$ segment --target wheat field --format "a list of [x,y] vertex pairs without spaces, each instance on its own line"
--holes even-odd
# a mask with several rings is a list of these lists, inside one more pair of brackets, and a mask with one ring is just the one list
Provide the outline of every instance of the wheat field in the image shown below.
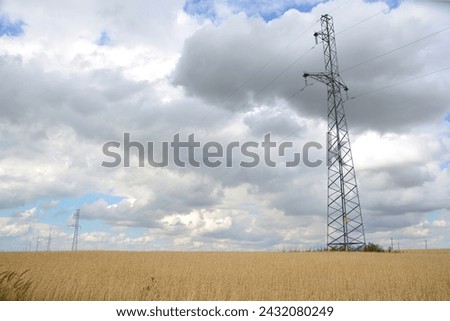
[[0,299],[7,300],[238,300],[450,300],[450,250],[429,250],[394,253],[310,252],[115,252],[102,251],[70,252],[0,253]]

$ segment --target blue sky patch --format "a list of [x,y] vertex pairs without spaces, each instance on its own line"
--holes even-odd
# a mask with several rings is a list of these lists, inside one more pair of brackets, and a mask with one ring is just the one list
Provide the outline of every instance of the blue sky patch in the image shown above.
[[[450,123],[450,110],[444,118],[444,120],[448,123]],[[450,133],[449,134],[448,132],[447,137],[450,137]]]
[[[232,13],[236,14],[244,11],[248,17],[261,17],[267,22],[276,19],[281,16],[287,11],[293,9],[303,12],[309,12],[320,3],[326,2],[329,0],[289,0],[277,1],[263,0],[259,1],[245,0],[226,0],[225,4],[229,7]],[[202,19],[208,19],[214,22],[218,22],[217,6],[218,2],[214,0],[187,0],[184,6],[184,10],[187,14],[198,17]]]
[[[102,199],[109,205],[116,204],[123,200],[126,197],[99,193],[89,193],[77,198],[62,198],[53,200],[49,199],[40,199],[33,204],[29,204],[11,209],[0,210],[0,216],[16,216],[20,213],[30,209],[36,206],[40,223],[44,223],[52,225],[65,225],[70,217],[75,213],[76,209],[82,208],[84,205],[91,204],[101,199]],[[50,204],[54,201],[54,205]]]
[[2,36],[15,37],[21,36],[24,32],[23,28],[25,24],[22,20],[16,20],[14,21],[10,19],[8,15],[4,14],[0,14],[0,37]]
[[450,123],[450,110],[447,115],[446,115],[444,119],[445,119],[445,121]]
[[400,6],[400,2],[401,4],[402,0],[366,0],[364,1],[369,3],[378,2],[383,2],[387,3],[390,9],[394,9]]
[[106,31],[103,31],[97,39],[96,42],[97,45],[101,46],[105,46],[110,44],[111,43],[111,39]]
[[213,0],[187,0],[184,5],[183,10],[188,14],[192,16],[195,16],[206,19],[210,19],[212,21],[216,21],[217,17],[217,16]]
[[439,165],[440,169],[445,169],[449,167],[450,163],[450,161],[445,161],[447,162],[444,162]]
[[439,219],[440,215],[436,212],[432,212],[427,215],[427,220],[431,223]]

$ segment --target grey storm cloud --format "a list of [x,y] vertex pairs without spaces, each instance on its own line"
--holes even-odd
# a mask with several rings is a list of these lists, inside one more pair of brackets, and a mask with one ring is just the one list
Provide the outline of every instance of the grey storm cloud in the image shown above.
[[[348,10],[335,15],[338,52],[342,76],[350,89],[349,96],[357,98],[347,102],[347,110],[350,126],[362,129],[371,129],[383,131],[403,131],[411,126],[443,119],[450,102],[447,90],[450,80],[447,71],[369,95],[359,95],[447,67],[448,37],[450,29],[365,64],[367,61],[443,29],[447,20],[445,14],[417,4],[407,3],[403,5],[406,15],[397,10],[380,12],[386,5],[378,3],[366,6],[359,12]],[[310,28],[313,15],[291,10],[280,19],[267,24],[259,19],[247,19],[242,15],[236,16],[218,26],[207,26],[186,40],[182,55],[173,74],[173,84],[182,86],[188,94],[196,96],[211,104],[235,111],[245,111],[262,104],[273,105],[276,98],[288,99],[305,84],[302,77],[303,71],[320,71],[324,69],[321,43],[309,52],[314,43],[312,33],[321,28],[319,23]],[[326,86],[318,83],[291,99],[289,103],[292,109],[303,116],[326,118]],[[360,26],[351,27],[363,18],[373,16],[377,16]],[[318,10],[312,10],[315,17]],[[304,58],[298,59],[304,53]]]

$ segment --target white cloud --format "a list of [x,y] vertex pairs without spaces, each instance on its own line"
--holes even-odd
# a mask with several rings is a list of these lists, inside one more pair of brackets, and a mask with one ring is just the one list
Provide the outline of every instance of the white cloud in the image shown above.
[[361,170],[370,170],[394,167],[416,165],[422,165],[434,160],[445,159],[445,157],[450,151],[446,145],[445,138],[436,137],[436,133],[425,132],[405,133],[400,134],[392,133],[380,134],[373,131],[368,131],[356,137],[357,138],[352,145],[354,152],[358,157],[355,161],[357,167]]
[[0,217],[0,223],[1,221],[0,228],[0,235],[8,237],[13,236],[18,236],[28,232],[30,226],[26,224],[14,223],[12,223],[10,219],[4,217]]
[[228,230],[232,225],[232,218],[226,213],[219,211],[209,211],[204,210],[200,211],[194,211],[185,215],[176,214],[163,217],[160,221],[164,228],[172,233],[181,230],[188,230],[192,236],[212,235]]
[[20,217],[24,219],[27,219],[32,217],[35,216],[36,212],[36,207],[34,207],[28,210],[26,210],[20,214]]
[[443,220],[437,220],[435,221],[434,221],[430,224],[434,227],[443,228],[445,228],[449,226],[449,223],[447,221]]

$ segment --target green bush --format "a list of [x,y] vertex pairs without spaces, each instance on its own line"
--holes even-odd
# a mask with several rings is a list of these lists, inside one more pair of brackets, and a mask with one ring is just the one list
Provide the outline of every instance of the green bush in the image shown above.
[[366,252],[383,252],[385,251],[382,246],[379,245],[374,243],[369,242],[364,248],[363,251]]

